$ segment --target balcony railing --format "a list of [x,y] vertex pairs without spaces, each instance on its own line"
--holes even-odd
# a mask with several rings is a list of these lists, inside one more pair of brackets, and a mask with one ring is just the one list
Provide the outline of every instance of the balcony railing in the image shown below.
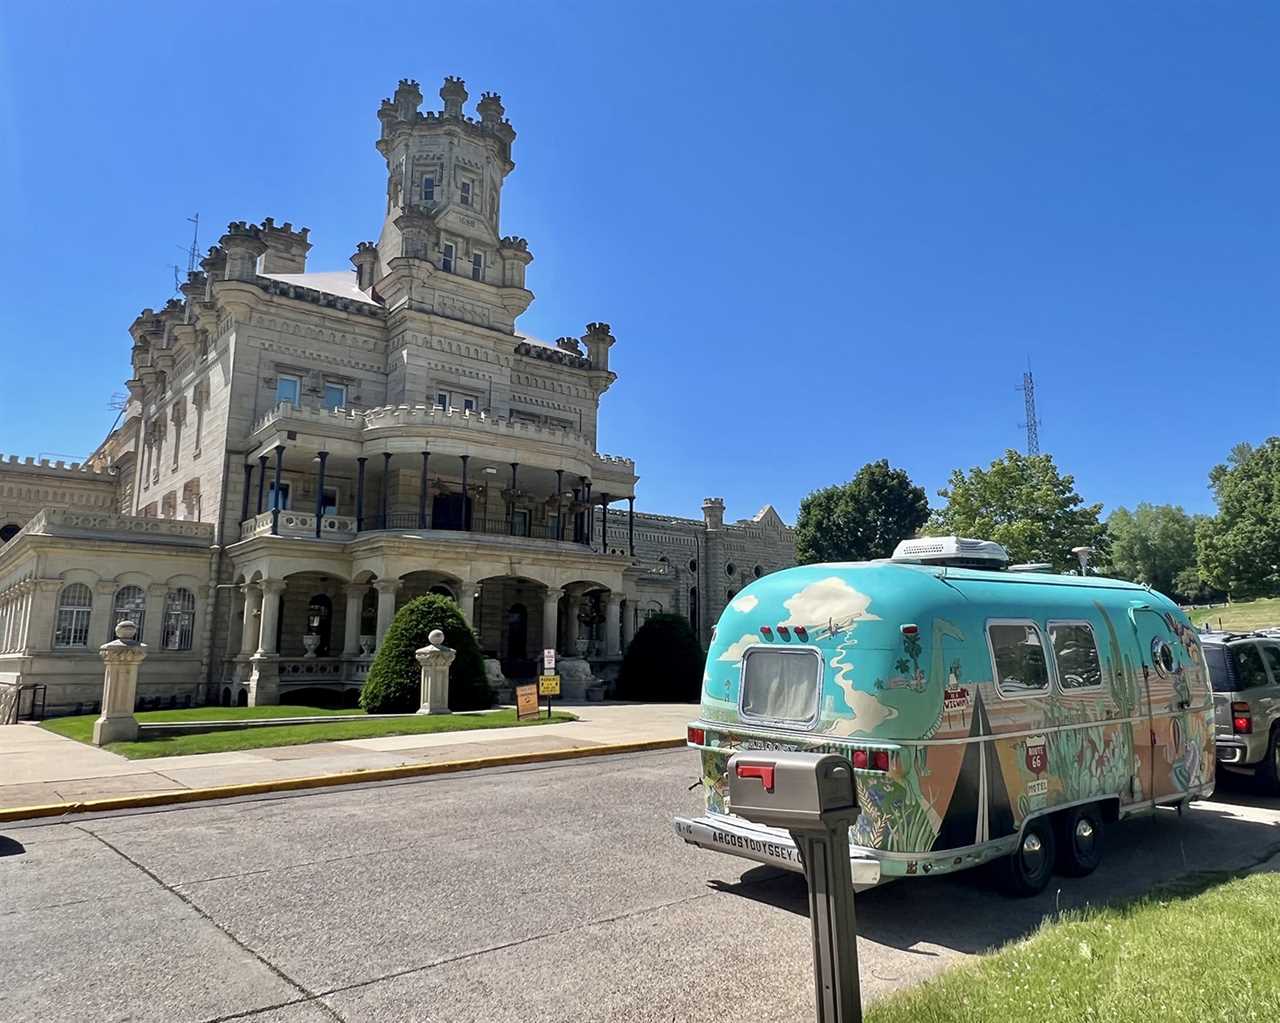
[[[433,522],[430,513],[426,516],[424,526],[417,512],[394,511],[385,515],[366,515],[359,522],[359,532],[390,530],[416,531],[423,529],[441,532],[463,532],[495,536],[508,536],[588,545],[584,537],[575,538],[572,521],[564,522],[565,535],[560,538],[556,524],[528,523],[522,519],[473,517],[467,527],[457,522]],[[280,510],[277,536],[295,538],[316,536],[314,513]],[[358,535],[356,518],[348,515],[325,514],[321,521],[320,538],[343,541],[353,539]],[[268,511],[247,520],[241,524],[241,538],[272,535],[273,512]]]

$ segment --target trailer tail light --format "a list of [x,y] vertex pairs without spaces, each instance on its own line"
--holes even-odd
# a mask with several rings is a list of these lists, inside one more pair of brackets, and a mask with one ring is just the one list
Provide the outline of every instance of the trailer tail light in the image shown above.
[[889,769],[889,754],[887,750],[875,750],[872,756],[872,769],[886,773]]
[[1233,734],[1252,734],[1252,722],[1251,709],[1248,703],[1236,702],[1232,704],[1232,720]]
[[859,769],[867,769],[869,762],[868,752],[864,749],[854,749],[851,758],[854,768]]
[[777,629],[778,636],[785,641],[790,641],[790,631],[788,627],[784,626],[779,626]]
[[773,632],[771,626],[765,625],[760,627],[760,634],[767,640],[773,640]]
[[909,623],[900,625],[900,631],[903,636],[914,636],[918,635],[919,631],[918,625]]
[[703,728],[690,725],[687,730],[687,741],[689,745],[700,746],[705,745],[705,731]]
[[881,749],[871,750],[860,748],[854,748],[851,753],[851,761],[854,769],[882,772],[888,772],[890,764],[890,755],[888,750]]
[[808,636],[806,628],[802,626],[796,626],[794,629],[796,636],[801,642],[808,642]]

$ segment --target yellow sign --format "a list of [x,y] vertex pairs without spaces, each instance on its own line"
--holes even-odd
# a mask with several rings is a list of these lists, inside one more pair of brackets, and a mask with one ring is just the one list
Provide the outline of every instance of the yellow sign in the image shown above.
[[539,694],[543,696],[559,696],[561,691],[560,686],[560,676],[554,675],[543,675],[539,677]]
[[540,711],[538,687],[533,683],[515,686],[517,713],[517,720],[523,720],[539,717]]

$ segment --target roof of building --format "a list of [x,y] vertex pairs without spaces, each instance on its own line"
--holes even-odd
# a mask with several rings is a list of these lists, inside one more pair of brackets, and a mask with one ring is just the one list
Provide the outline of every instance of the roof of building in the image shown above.
[[259,274],[268,279],[333,295],[371,305],[379,305],[369,295],[358,287],[356,271],[339,271],[312,272],[287,274]]

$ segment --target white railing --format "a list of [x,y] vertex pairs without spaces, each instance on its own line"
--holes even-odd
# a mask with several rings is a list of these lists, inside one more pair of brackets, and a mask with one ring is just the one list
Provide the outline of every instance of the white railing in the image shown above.
[[[278,535],[286,537],[316,537],[314,512],[299,512],[285,509],[279,512]],[[325,514],[322,519],[320,533],[322,539],[348,540],[356,537],[356,520],[350,516]],[[240,535],[244,538],[272,534],[273,513],[268,511],[243,521]]]

